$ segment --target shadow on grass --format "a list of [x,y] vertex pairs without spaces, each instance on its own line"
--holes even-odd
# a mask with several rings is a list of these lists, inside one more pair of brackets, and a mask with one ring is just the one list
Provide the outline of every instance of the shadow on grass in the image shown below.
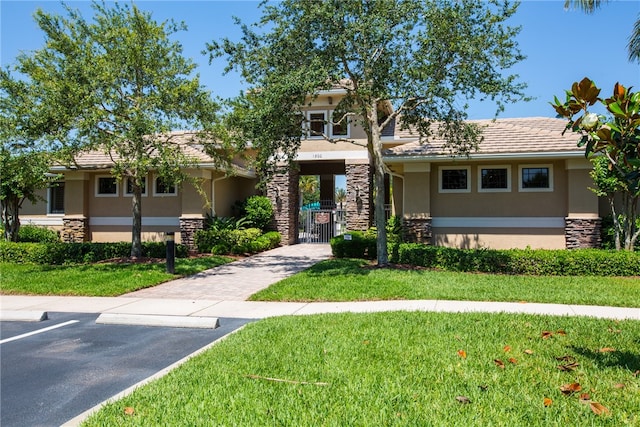
[[364,276],[369,274],[370,270],[363,268],[364,266],[369,265],[367,261],[360,259],[330,259],[314,265],[305,271],[305,274],[311,277],[326,276],[332,276],[357,275]]
[[618,367],[630,370],[632,373],[640,370],[640,355],[629,351],[619,351],[603,352],[581,347],[572,346],[571,348],[577,353],[592,360],[596,364],[600,366],[614,368]]

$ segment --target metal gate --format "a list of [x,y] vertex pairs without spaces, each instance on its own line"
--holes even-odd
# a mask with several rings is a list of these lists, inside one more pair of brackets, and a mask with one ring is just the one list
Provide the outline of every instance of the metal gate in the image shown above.
[[343,209],[309,209],[300,211],[299,220],[299,232],[298,243],[328,243],[332,237],[343,234],[346,230],[346,211]]

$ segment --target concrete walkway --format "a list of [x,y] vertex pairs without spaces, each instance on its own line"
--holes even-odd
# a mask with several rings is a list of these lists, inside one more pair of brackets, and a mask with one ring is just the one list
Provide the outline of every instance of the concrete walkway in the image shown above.
[[460,312],[498,312],[582,316],[618,319],[640,319],[640,308],[630,308],[550,304],[428,300],[404,300],[336,303],[256,302],[245,301],[249,296],[290,275],[297,273],[330,256],[329,245],[312,245],[306,244],[282,247],[200,273],[194,276],[173,281],[151,288],[116,297],[4,296],[0,297],[0,320],[37,320],[43,312],[73,312],[134,315],[247,318],[257,319],[275,316],[346,312],[415,311]]

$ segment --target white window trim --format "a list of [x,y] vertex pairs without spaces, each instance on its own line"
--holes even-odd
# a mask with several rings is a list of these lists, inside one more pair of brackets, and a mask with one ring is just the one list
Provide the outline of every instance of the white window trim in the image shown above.
[[328,112],[330,119],[330,120],[328,124],[330,127],[330,136],[333,138],[350,138],[350,121],[348,116],[343,119],[343,126],[347,127],[346,128],[346,134],[342,135],[334,135],[333,132],[333,115],[335,110],[331,110]]
[[161,178],[158,176],[154,176],[153,183],[153,196],[156,197],[173,197],[177,196],[178,192],[178,189],[176,184],[174,184],[174,192],[170,193],[158,193],[157,190],[157,182],[158,178]]
[[[133,193],[129,193],[127,192],[129,177],[127,177],[127,178],[123,180],[123,196],[126,197],[133,197]],[[144,177],[145,183],[146,183],[144,191],[142,192],[142,196],[145,197],[148,195],[148,186],[147,177]]]
[[[478,181],[477,184],[477,191],[480,193],[511,192],[512,182],[511,165],[480,165],[477,169],[477,177]],[[482,188],[482,169],[506,169],[507,173],[507,188]]]
[[[117,182],[117,179],[111,175],[97,175],[95,178],[95,197],[119,197],[119,186]],[[100,178],[105,178],[116,179],[116,192],[114,193],[105,194],[99,193],[99,182]]]
[[324,139],[324,136],[320,135],[311,135],[311,114],[323,114],[324,119],[325,123],[325,134],[327,134],[327,127],[331,125],[328,121],[328,110],[308,110],[306,116],[306,121],[307,119],[306,127],[305,131],[308,139]]
[[[471,193],[471,166],[440,166],[438,176],[438,189],[439,193]],[[443,189],[443,170],[467,170],[467,189]]]
[[[554,181],[553,164],[523,164],[518,166],[518,192],[554,192]],[[523,188],[522,181],[522,171],[526,168],[548,168],[549,172],[549,187],[545,188]]]

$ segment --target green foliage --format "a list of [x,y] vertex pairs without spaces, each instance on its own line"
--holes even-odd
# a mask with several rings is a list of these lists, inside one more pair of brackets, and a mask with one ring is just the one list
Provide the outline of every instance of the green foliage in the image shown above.
[[376,237],[375,232],[350,231],[350,232],[332,238],[330,242],[333,255],[339,258],[352,258],[375,259],[377,255],[376,242]]
[[[88,263],[117,258],[125,258],[130,256],[131,244],[126,242],[106,243],[26,243],[0,242],[0,262],[45,264],[54,265]],[[165,258],[166,254],[166,244],[159,242],[143,242],[142,247],[144,257]],[[175,245],[176,257],[183,258],[188,256],[188,248],[184,245]]]
[[640,275],[640,253],[628,252],[616,252],[592,249],[578,250],[536,250],[526,249],[492,250],[485,249],[471,250],[408,243],[399,245],[397,258],[392,261],[397,263],[453,271],[556,276],[636,276]]
[[244,204],[244,216],[248,222],[250,227],[254,227],[264,231],[270,226],[272,221],[273,221],[274,215],[273,207],[268,197],[255,195],[247,199]]
[[20,227],[18,235],[18,241],[21,242],[44,243],[54,243],[61,242],[57,231],[44,227],[32,225],[24,225]]
[[220,255],[227,254],[247,254],[256,253],[275,248],[280,244],[280,234],[276,232],[263,233],[259,228],[249,228],[247,229],[217,229],[201,230],[195,233],[195,243],[200,253],[212,253]]
[[[584,147],[587,158],[601,153],[602,158],[594,160],[594,170],[591,174],[598,188],[595,190],[598,195],[607,197],[613,214],[616,249],[633,250],[635,243],[640,236],[640,229],[637,225],[638,209],[640,198],[640,117],[640,92],[634,92],[616,82],[611,98],[603,99],[599,97],[601,91],[592,80],[586,77],[579,82],[574,82],[571,89],[566,91],[566,97],[564,103],[556,97],[552,105],[559,117],[565,117],[568,121],[565,131],[570,130],[581,135],[577,146]],[[611,117],[600,116],[589,111],[596,103],[605,106]],[[616,194],[621,198],[620,202],[615,200]]]

